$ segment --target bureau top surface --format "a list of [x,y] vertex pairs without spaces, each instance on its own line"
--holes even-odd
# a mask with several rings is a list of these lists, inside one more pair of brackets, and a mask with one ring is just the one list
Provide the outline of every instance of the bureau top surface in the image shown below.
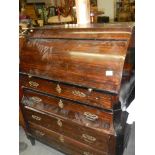
[[104,24],[81,26],[76,27],[72,25],[66,26],[46,26],[42,28],[35,28],[33,32],[29,34],[27,38],[22,42],[22,46],[20,52],[20,72],[30,74],[36,76],[43,77],[47,79],[59,81],[86,87],[90,88],[94,88],[111,92],[115,93],[119,92],[121,83],[123,68],[127,52],[128,47],[131,39],[134,24],[128,23],[122,24]]
[[95,24],[87,24],[83,25],[75,24],[71,24],[55,25],[46,25],[42,27],[37,27],[34,29],[58,29],[56,28],[63,29],[125,29],[123,30],[132,29],[134,27],[134,23],[132,22],[124,22],[118,23],[118,22],[116,23],[111,23]]
[[113,23],[109,24],[91,24],[83,25],[73,24],[59,25],[49,26],[39,27],[33,28],[34,30],[29,37],[34,38],[74,38],[78,38],[95,39],[104,39],[104,37],[108,32],[109,37],[108,38],[116,37],[114,37],[114,33],[118,38],[126,39],[131,33],[133,29],[134,25],[134,23]]

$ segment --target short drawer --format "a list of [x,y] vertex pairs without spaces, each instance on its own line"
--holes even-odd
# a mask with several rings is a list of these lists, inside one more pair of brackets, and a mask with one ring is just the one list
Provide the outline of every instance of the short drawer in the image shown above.
[[62,97],[76,101],[77,101],[90,105],[98,107],[107,109],[111,109],[113,108],[113,104],[117,104],[118,102],[118,97],[110,94],[106,94],[102,92],[98,91],[94,91],[93,89],[89,88],[84,88],[76,86],[66,84],[55,82],[40,78],[36,77],[31,77],[27,75],[20,75],[20,78],[21,86],[24,87],[39,91],[49,93],[47,94],[52,94],[56,96]]
[[30,128],[29,129],[31,134],[36,138],[42,141],[66,154],[71,155],[108,155],[108,153],[107,152],[103,152],[93,148],[89,146],[72,139],[68,137],[58,133],[54,131],[49,130],[43,127],[37,125],[33,123],[31,123],[29,124]]
[[48,115],[44,113],[28,107],[25,107],[25,111],[26,117],[28,122],[31,122],[37,124],[53,131],[64,135],[86,144],[93,147],[106,152],[108,151],[109,144],[109,140],[111,135],[110,134],[103,131],[96,130],[88,127],[83,126],[79,124],[72,122],[67,119],[62,118],[50,115]]

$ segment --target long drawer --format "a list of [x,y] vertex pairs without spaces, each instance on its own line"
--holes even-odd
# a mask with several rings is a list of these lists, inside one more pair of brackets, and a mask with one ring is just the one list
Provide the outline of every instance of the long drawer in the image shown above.
[[56,114],[57,115],[61,116],[76,122],[77,123],[82,124],[86,126],[89,126],[94,128],[103,129],[110,131],[112,130],[112,128],[113,114],[109,112],[109,113],[99,109],[84,105],[74,102],[60,98],[43,94],[35,92],[28,90],[24,90],[23,92],[24,96],[22,101],[24,105],[27,105],[33,108],[43,111]]
[[42,78],[27,76],[29,75],[22,75],[21,73],[20,78],[20,82],[22,87],[24,87],[39,91],[49,93],[47,94],[52,94],[56,96],[62,97],[76,101],[78,101],[86,104],[89,105],[106,109],[112,109],[114,104],[117,104],[118,102],[118,97],[114,95],[108,94],[98,91],[94,91],[93,89],[89,88],[84,88],[66,84],[56,82],[47,80]]
[[61,151],[65,153],[65,154],[72,155],[108,155],[108,152],[102,152],[87,145],[83,144],[68,137],[53,131],[47,129],[37,125],[33,123],[30,123],[29,126],[30,126],[29,130],[32,135],[36,138]]
[[[72,138],[76,140],[81,142],[98,149],[107,152],[109,149],[109,139],[114,135],[112,135],[107,132],[97,130],[87,127],[72,122],[67,119],[62,118],[50,115],[47,115],[46,113],[39,111],[36,110],[26,106],[25,109],[25,114],[28,122],[32,122],[39,125],[51,130],[59,133]],[[115,141],[112,142],[115,143]]]

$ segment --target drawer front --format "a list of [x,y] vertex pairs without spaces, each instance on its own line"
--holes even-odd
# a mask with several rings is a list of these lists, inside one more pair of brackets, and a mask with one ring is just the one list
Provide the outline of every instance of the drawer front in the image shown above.
[[99,151],[100,150],[93,149],[93,148],[72,139],[68,137],[64,136],[63,135],[53,131],[47,129],[32,123],[29,124],[30,128],[30,133],[33,135],[38,139],[44,142],[61,151],[65,153],[65,154],[74,155],[108,155],[108,153]]
[[35,77],[29,77],[26,75],[21,75],[20,77],[21,85],[25,87],[39,91],[44,92],[55,95],[56,96],[62,97],[76,101],[77,101],[90,105],[107,109],[112,109],[113,107],[112,102],[113,104],[118,103],[118,99],[116,96],[108,95],[110,94],[105,94],[101,92],[94,91],[90,88],[91,89],[81,88],[56,82],[54,82],[39,78]]
[[44,113],[41,113],[41,112],[28,109],[30,107],[26,107],[25,112],[26,112],[26,116],[28,121],[42,126],[46,128],[64,135],[72,138],[88,145],[98,149],[106,152],[108,151],[108,147],[110,135],[108,133],[104,133],[103,131],[94,130],[90,128],[79,125],[70,121],[69,120],[54,116],[49,116]]
[[24,90],[24,96],[22,101],[24,105],[27,105],[35,109],[39,109],[38,110],[56,114],[63,117],[87,126],[94,128],[104,129],[109,131],[112,127],[113,116],[112,113],[108,113],[95,108],[91,108],[90,106],[82,105],[78,103],[52,96],[49,96],[39,93],[28,90]]

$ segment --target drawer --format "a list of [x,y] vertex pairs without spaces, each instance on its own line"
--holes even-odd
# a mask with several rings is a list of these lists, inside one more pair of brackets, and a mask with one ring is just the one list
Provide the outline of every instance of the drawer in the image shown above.
[[83,144],[68,137],[53,131],[47,129],[32,123],[29,124],[30,128],[29,129],[31,134],[36,138],[42,141],[66,154],[71,155],[108,155],[108,153],[106,152],[102,152],[98,150],[88,146],[88,145]]
[[23,92],[24,96],[22,100],[22,102],[23,104],[43,112],[47,113],[51,113],[60,117],[66,118],[74,122],[93,128],[103,130],[107,130],[108,132],[112,132],[113,128],[112,124],[113,120],[113,113],[103,111],[96,108],[92,108],[92,107],[80,104],[75,102],[60,98],[52,96],[50,96],[35,92],[28,90],[24,90]]
[[55,132],[57,132],[63,135],[74,139],[81,142],[105,152],[109,151],[108,150],[109,144],[109,140],[112,135],[103,131],[100,131],[86,127],[62,118],[50,115],[48,115],[44,113],[28,107],[25,107],[25,114],[28,122],[31,122],[39,125],[51,130]]
[[40,78],[34,77],[30,77],[27,75],[20,75],[20,78],[21,86],[26,87],[32,89],[50,94],[52,94],[56,96],[62,97],[76,101],[77,101],[90,105],[98,107],[107,109],[111,109],[113,108],[113,104],[117,104],[118,102],[118,97],[114,95],[104,93],[99,91],[95,91],[90,88],[89,89],[85,88],[77,87],[79,86],[74,86],[66,84],[55,82]]

